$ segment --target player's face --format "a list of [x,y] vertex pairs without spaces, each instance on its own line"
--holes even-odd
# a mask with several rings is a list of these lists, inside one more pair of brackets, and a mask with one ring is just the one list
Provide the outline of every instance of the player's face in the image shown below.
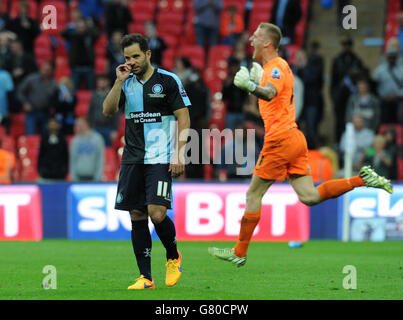
[[261,60],[262,51],[264,47],[264,46],[267,41],[264,36],[264,31],[260,28],[258,27],[254,33],[249,39],[250,42],[252,47],[254,47],[253,59],[257,61]]
[[141,50],[139,44],[135,43],[127,47],[123,51],[126,63],[130,68],[133,73],[137,76],[142,76],[147,71],[150,66],[150,60],[151,54],[150,49],[145,53]]

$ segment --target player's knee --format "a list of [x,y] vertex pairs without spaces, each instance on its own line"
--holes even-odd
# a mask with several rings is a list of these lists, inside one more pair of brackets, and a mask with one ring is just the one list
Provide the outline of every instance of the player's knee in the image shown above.
[[139,211],[135,210],[131,210],[133,211],[130,211],[130,215],[131,219],[132,222],[142,220],[146,220],[148,217],[146,213]]
[[304,204],[308,206],[313,206],[319,203],[319,200],[317,196],[313,194],[309,194],[307,195],[301,195],[299,196],[299,200]]
[[261,201],[262,198],[265,192],[261,191],[258,189],[249,189],[246,194],[246,201],[249,202]]
[[149,214],[153,223],[160,223],[165,219],[166,215],[166,210],[162,210],[162,209],[157,208],[155,209],[149,210]]

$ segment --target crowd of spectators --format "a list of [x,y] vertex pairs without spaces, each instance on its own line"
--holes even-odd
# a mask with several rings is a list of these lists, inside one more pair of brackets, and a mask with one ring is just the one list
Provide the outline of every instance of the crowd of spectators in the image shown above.
[[[67,50],[67,61],[72,75],[55,79],[55,61],[37,61],[34,52],[35,40],[42,32],[39,22],[28,15],[31,1],[21,1],[18,16],[12,19],[0,7],[0,120],[5,132],[10,134],[10,115],[22,112],[25,116],[25,135],[42,135],[37,167],[41,180],[101,181],[105,160],[104,150],[121,145],[121,113],[112,118],[102,116],[102,103],[115,79],[115,68],[124,61],[119,42],[135,20],[125,0],[107,0],[77,1],[77,6],[71,8],[69,20],[59,37],[51,37],[53,49],[57,49],[62,43]],[[379,65],[372,76],[354,49],[354,40],[347,36],[342,36],[340,52],[333,58],[329,86],[325,83],[324,58],[320,52],[320,42],[309,41],[296,52],[290,50],[296,38],[296,27],[302,16],[301,0],[274,0],[270,9],[270,21],[281,27],[284,37],[279,54],[290,62],[295,78],[295,98],[297,122],[307,138],[311,159],[327,172],[315,173],[315,182],[339,175],[347,142],[344,134],[346,122],[353,122],[356,151],[354,158],[354,171],[364,164],[371,164],[389,178],[398,179],[397,160],[400,152],[396,144],[398,132],[393,128],[379,132],[384,123],[403,123],[403,67],[401,47],[403,36],[403,15],[398,16],[401,27],[397,37],[390,40]],[[206,142],[201,140],[201,129],[218,127],[210,122],[215,101],[220,100],[224,106],[224,127],[230,129],[255,129],[255,153],[245,153],[256,159],[263,141],[264,129],[259,114],[256,97],[249,95],[233,85],[233,79],[240,66],[251,67],[252,61],[248,27],[253,0],[245,1],[245,9],[234,5],[225,6],[224,0],[192,0],[194,16],[193,24],[196,44],[207,50],[217,45],[231,46],[232,52],[228,57],[219,97],[206,82],[203,68],[192,63],[192,57],[176,56],[172,70],[180,78],[192,103],[190,110],[191,125],[199,134],[199,155]],[[164,55],[169,49],[168,39],[160,35],[155,20],[146,20],[143,27],[152,51],[152,64],[156,67],[164,66]],[[324,91],[329,90],[335,121],[335,135],[338,144],[329,148],[319,133],[319,128],[325,110]],[[96,43],[102,36],[106,36],[105,48],[107,64],[106,73],[96,75],[95,69]],[[237,165],[213,165],[212,177],[221,181],[233,178],[243,178],[233,173]],[[77,95],[82,88],[91,92],[85,116],[77,112]],[[186,168],[186,178],[202,179],[206,177],[206,166],[193,164]],[[230,140],[215,157],[221,157],[246,140],[245,135],[239,140]]]

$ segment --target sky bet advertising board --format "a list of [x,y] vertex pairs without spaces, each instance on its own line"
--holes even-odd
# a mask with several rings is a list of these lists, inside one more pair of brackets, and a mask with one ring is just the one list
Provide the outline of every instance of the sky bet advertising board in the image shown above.
[[[348,209],[351,220],[350,225],[350,239],[353,241],[373,241],[396,240],[403,240],[403,185],[394,185],[394,190],[392,195],[383,190],[368,188],[358,188],[352,191],[348,194],[349,198],[349,204]],[[339,205],[340,211],[343,206]]]
[[[245,207],[245,196],[248,186],[244,184],[189,184],[185,183],[173,185],[173,210],[168,210],[168,214],[176,224],[177,240],[236,240],[240,227],[240,223]],[[130,239],[131,223],[128,212],[114,209],[116,193],[116,184],[107,184],[97,185],[88,184],[84,185],[72,185],[69,190],[68,199],[68,236],[72,239]],[[262,203],[262,215],[254,234],[254,241],[285,241],[294,240],[305,241],[309,239],[309,208],[299,202],[298,197],[289,185],[274,185],[264,197]],[[149,225],[153,239],[158,239],[150,220]]]

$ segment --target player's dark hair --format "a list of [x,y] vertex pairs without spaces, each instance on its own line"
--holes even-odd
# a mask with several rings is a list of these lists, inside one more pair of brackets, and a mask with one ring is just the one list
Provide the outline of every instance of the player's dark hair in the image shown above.
[[149,46],[147,38],[146,38],[140,34],[128,34],[123,37],[120,43],[121,47],[122,51],[123,50],[127,47],[132,45],[136,43],[138,43],[141,51],[145,53],[149,50]]

